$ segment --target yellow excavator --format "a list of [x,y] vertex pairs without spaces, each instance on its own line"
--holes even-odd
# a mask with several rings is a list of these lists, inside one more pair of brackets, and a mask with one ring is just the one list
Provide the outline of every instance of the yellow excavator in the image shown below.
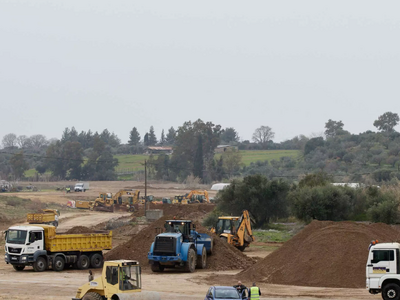
[[[140,203],[140,190],[132,191],[134,190],[121,190],[114,194],[108,193],[101,193],[98,198],[96,198],[92,205],[92,210],[97,211],[103,211],[114,212],[115,210],[130,211],[134,211],[134,205]],[[122,198],[126,195],[127,197]]]
[[211,229],[211,232],[216,233],[220,238],[222,240],[234,246],[240,250],[240,251],[244,251],[246,247],[248,247],[254,240],[253,233],[252,235],[251,221],[248,210],[244,210],[240,217],[226,216],[219,217],[217,222],[216,227]]
[[138,262],[133,260],[116,260],[114,261],[105,261],[103,266],[102,275],[87,283],[78,288],[76,295],[72,300],[100,300],[104,299],[109,300],[133,300],[137,299],[150,300],[160,300],[160,295],[156,292],[141,292],[141,268]]
[[172,204],[183,204],[202,203],[210,203],[208,192],[205,190],[192,190],[191,192],[183,196],[177,196],[172,200]]

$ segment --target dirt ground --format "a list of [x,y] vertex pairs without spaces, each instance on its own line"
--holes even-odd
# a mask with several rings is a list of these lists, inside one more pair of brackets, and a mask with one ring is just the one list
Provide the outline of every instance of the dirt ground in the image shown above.
[[[0,260],[0,299],[31,300],[69,300],[74,296],[78,287],[86,282],[88,277],[87,271],[67,270],[58,273],[50,270],[42,273],[33,272],[32,267],[27,267],[23,272],[16,272],[10,265],[6,265],[4,260]],[[210,285],[228,284],[224,278],[233,278],[241,270],[212,272],[205,270],[198,270],[194,273],[168,272],[164,274],[156,274],[144,269],[142,276],[143,290],[160,292],[161,299],[189,299],[198,300],[203,299]],[[319,288],[266,284],[260,284],[262,295],[261,299],[279,300],[286,299],[297,299],[308,300],[320,298],[325,299],[344,299],[348,300],[363,299],[380,299],[380,295],[371,295],[364,289]],[[55,187],[72,183],[64,182],[56,183],[42,183],[36,184],[40,189],[46,191],[38,192],[25,192],[15,193],[16,196],[39,200],[45,202],[54,202],[63,204],[73,197],[88,198],[94,199],[100,192],[115,192],[123,188],[132,188],[144,190],[142,183],[134,182],[90,182],[90,191],[83,193],[72,193],[67,195],[63,192],[55,191]],[[113,219],[131,216],[126,213],[93,212],[78,210],[62,214],[58,231],[65,231],[77,225],[91,227],[101,224]],[[190,190],[180,189],[178,185],[166,184],[151,184],[147,193],[159,197],[163,197],[183,194]],[[244,253],[249,256],[261,259],[270,253],[268,244],[255,243],[253,248],[248,248]],[[123,234],[116,230],[115,242],[120,243],[128,238],[133,231],[129,231]],[[0,243],[0,255],[4,255],[4,239]],[[95,277],[100,276],[101,270],[94,270]],[[136,232],[147,225],[137,225]],[[249,287],[252,282],[242,282]],[[210,197],[214,196],[215,192],[211,192]],[[232,285],[237,283],[232,281]]]

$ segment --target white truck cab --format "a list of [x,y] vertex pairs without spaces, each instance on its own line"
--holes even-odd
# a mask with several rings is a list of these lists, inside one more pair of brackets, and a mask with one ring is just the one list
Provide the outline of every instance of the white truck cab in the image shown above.
[[34,226],[14,226],[9,228],[6,232],[5,257],[5,262],[11,264],[17,268],[35,262],[37,256],[46,252],[44,244],[44,230],[42,227]]
[[378,243],[374,245],[371,245],[366,266],[366,287],[371,294],[381,293],[383,300],[400,300],[400,243]]
[[75,184],[74,191],[77,192],[86,192],[84,191],[89,190],[89,183],[87,182],[79,182]]

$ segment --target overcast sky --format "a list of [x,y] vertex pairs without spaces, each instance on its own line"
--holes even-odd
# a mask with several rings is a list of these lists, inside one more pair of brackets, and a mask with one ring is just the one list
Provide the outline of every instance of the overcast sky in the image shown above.
[[20,135],[44,134],[48,138],[60,138],[64,128],[74,126],[79,131],[84,130],[101,131],[106,128],[126,143],[131,129],[137,127],[142,136],[153,124],[158,139],[162,129],[176,128],[186,121],[200,119],[236,129],[242,139],[250,139],[255,129],[262,125],[271,127],[275,133],[275,141],[282,141],[300,134],[323,132],[325,123],[330,119],[343,121],[345,129],[353,133],[375,130],[372,124],[377,117],[387,111],[400,113],[400,37],[400,1],[231,1],[118,1],[114,0],[74,1],[30,1],[0,0],[0,97],[1,101],[0,138],[10,132]]

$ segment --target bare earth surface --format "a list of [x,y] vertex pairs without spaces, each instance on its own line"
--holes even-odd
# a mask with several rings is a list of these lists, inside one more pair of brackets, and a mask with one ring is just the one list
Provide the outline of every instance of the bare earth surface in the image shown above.
[[[41,273],[34,272],[31,266],[21,272],[17,272],[2,259],[0,263],[0,300],[50,300],[54,299],[61,300],[69,300],[74,297],[78,287],[86,282],[88,277],[87,271],[71,270],[60,272],[55,272],[51,270]],[[194,273],[168,272],[164,274],[155,274],[145,270],[142,276],[143,290],[160,292],[161,299],[189,299],[198,300],[203,299],[210,285],[218,285],[225,282],[224,278],[236,274],[241,270],[212,272],[198,270]],[[285,299],[300,299],[304,300],[319,299],[344,299],[348,300],[363,299],[381,299],[380,295],[371,295],[364,289],[321,288],[266,284],[259,284],[262,292],[262,299],[280,300]],[[64,204],[70,199],[93,199],[101,192],[116,192],[123,188],[130,188],[139,189],[144,196],[144,187],[142,182],[90,182],[90,191],[83,193],[72,193],[67,195],[63,192],[55,191],[55,187],[60,187],[74,184],[70,182],[58,182],[56,183],[40,183],[36,184],[43,192],[27,192],[15,193],[16,196],[44,202]],[[115,219],[130,215],[126,213],[115,213],[93,212],[78,210],[62,214],[58,231],[65,231],[76,226],[82,226],[91,227]],[[153,195],[157,197],[171,197],[184,194],[190,190],[176,184],[150,184],[147,195]],[[257,245],[248,249],[243,253],[251,257],[262,258],[269,254],[268,245]],[[129,234],[116,237],[119,242],[130,238]],[[4,239],[0,243],[0,256],[4,255]],[[100,275],[101,270],[94,270],[95,277]],[[146,227],[139,224],[136,229],[138,231]],[[249,287],[252,282],[242,282]],[[210,192],[210,197],[215,196],[215,192]],[[211,277],[214,281],[210,282]]]

